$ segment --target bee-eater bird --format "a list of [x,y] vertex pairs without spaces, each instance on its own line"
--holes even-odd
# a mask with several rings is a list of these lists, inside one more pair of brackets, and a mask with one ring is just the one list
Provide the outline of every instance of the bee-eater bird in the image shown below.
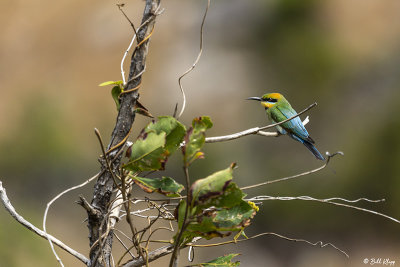
[[[284,96],[278,93],[269,93],[259,97],[251,97],[247,100],[256,100],[261,102],[261,104],[265,109],[269,119],[274,123],[279,123],[298,114],[291,106],[290,103],[286,100]],[[288,135],[295,140],[300,142],[306,146],[317,159],[321,160],[325,160],[322,154],[318,151],[314,145],[314,141],[309,135],[302,122],[299,117],[296,117],[284,123],[277,126],[279,133]]]

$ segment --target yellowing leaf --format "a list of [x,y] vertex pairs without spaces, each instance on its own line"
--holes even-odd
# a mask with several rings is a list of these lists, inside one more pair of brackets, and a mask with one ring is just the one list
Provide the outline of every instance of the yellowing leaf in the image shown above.
[[169,197],[176,197],[180,196],[180,192],[184,189],[184,186],[178,183],[173,179],[169,177],[155,178],[146,178],[133,176],[131,179],[134,180],[137,185],[142,188],[145,192],[149,193],[156,192],[163,194]]
[[100,86],[115,85],[120,85],[124,82],[122,81],[106,81],[108,82],[104,82],[100,84],[98,85]]
[[185,138],[185,143],[183,147],[182,146],[182,150],[184,157],[184,164],[189,165],[196,159],[205,157],[203,153],[201,157],[197,156],[205,142],[205,131],[212,127],[212,123],[209,117],[204,116],[193,119],[192,126],[187,132]]

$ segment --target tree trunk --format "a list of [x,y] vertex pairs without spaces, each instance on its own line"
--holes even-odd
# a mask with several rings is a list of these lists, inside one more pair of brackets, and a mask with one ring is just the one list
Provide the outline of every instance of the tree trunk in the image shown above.
[[[155,13],[159,6],[161,0],[146,0],[142,21],[142,25],[137,33],[137,42],[139,45],[134,51],[132,55],[128,81],[124,89],[127,93],[121,94],[120,101],[120,108],[107,150],[114,148],[108,155],[111,163],[111,168],[114,173],[118,173],[121,159],[123,153],[118,153],[122,148],[129,134],[135,118],[134,108],[139,97],[138,89],[142,79],[142,73],[145,67],[145,62],[148,51],[149,37],[154,27],[156,15]],[[102,172],[94,187],[93,198],[91,204],[92,209],[88,210],[88,222],[90,245],[91,248],[90,253],[91,266],[99,267],[102,266],[111,266],[111,256],[113,241],[113,232],[112,228],[107,235],[108,215],[111,202],[113,198],[114,181],[111,173],[103,157],[99,158]],[[108,236],[103,237],[104,233]],[[135,88],[136,90],[128,91]]]

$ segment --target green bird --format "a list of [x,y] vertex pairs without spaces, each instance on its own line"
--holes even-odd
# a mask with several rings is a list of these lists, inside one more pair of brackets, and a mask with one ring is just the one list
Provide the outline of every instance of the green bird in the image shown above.
[[[251,97],[247,100],[255,100],[260,101],[262,106],[265,107],[266,112],[270,120],[274,123],[279,123],[298,114],[293,108],[292,108],[290,104],[281,93],[269,93],[259,97]],[[319,160],[326,160],[323,156],[317,149],[314,145],[314,141],[309,135],[302,122],[299,117],[296,117],[284,123],[277,126],[279,133],[289,135],[290,137],[306,146],[309,151]]]

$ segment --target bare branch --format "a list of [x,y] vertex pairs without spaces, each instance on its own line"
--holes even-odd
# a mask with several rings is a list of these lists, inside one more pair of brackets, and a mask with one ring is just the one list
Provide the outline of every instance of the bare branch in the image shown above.
[[114,230],[114,235],[120,243],[125,249],[130,256],[134,259],[135,259],[135,256],[131,253],[129,249],[125,244],[119,237],[115,232]]
[[[172,253],[173,249],[174,249],[174,245],[171,244],[171,245],[164,246],[153,251],[148,253],[147,259],[149,263],[159,258],[169,254]],[[146,260],[141,257],[140,258],[130,261],[120,267],[136,267],[143,266],[146,262]]]
[[372,200],[365,198],[361,198],[354,200],[348,200],[343,198],[333,197],[335,198],[319,199],[308,196],[290,197],[282,197],[262,196],[258,196],[245,200],[252,201],[277,200],[287,201],[294,200],[317,201],[318,202],[332,204],[332,205],[341,206],[362,211],[365,212],[374,214],[388,219],[400,224],[400,220],[394,218],[384,214],[371,210],[343,203],[336,201],[340,201],[350,203],[354,203],[363,201],[376,203],[385,201],[385,199],[376,200]]
[[321,241],[314,242],[314,243],[304,239],[299,239],[287,237],[273,232],[267,232],[259,234],[258,234],[254,236],[246,238],[247,239],[232,240],[224,242],[216,243],[212,244],[198,245],[192,243],[188,243],[188,245],[195,247],[211,247],[224,245],[234,243],[245,241],[259,237],[266,235],[272,235],[289,241],[300,242],[304,242],[313,246],[319,246],[322,248],[327,247],[325,246],[330,246],[344,254],[347,258],[349,258],[348,254],[344,251],[338,248],[334,245],[331,243],[324,243]]
[[[262,233],[245,239],[233,240],[218,243],[210,244],[203,244],[205,245],[196,244],[193,242],[188,243],[183,247],[211,247],[224,245],[229,244],[234,244],[267,235],[272,235],[289,241],[298,242],[303,242],[313,246],[319,246],[322,248],[329,246],[337,250],[342,253],[348,258],[350,257],[346,252],[340,249],[331,243],[324,243],[321,241],[313,242],[303,239],[299,239],[287,237],[273,232],[265,232],[267,233]],[[173,250],[173,246],[172,244],[160,248],[154,251],[149,253],[149,262],[153,261],[172,252]],[[142,258],[141,258],[130,261],[121,267],[136,267],[141,266],[145,263]],[[154,242],[160,242],[159,240]]]
[[310,171],[305,172],[291,176],[281,178],[264,182],[258,184],[242,187],[239,189],[244,190],[259,187],[265,185],[288,180],[304,176],[320,171],[326,167],[329,163],[331,158],[339,154],[340,155],[344,155],[344,153],[340,151],[337,152],[331,155],[329,152],[325,152],[328,157],[325,163],[325,164],[320,167]]
[[78,202],[77,200],[76,203],[84,208],[87,212],[87,213],[92,215],[93,216],[97,216],[95,215],[99,212],[97,210],[93,208],[87,200],[81,195],[80,194]]
[[177,264],[179,249],[180,251],[180,244],[182,236],[188,225],[187,223],[186,225],[186,219],[187,221],[189,211],[190,191],[189,189],[190,185],[190,181],[188,167],[187,163],[185,161],[184,165],[184,169],[186,184],[186,188],[188,188],[187,193],[186,200],[187,202],[185,207],[185,211],[182,223],[181,229],[178,229],[178,234],[174,242],[174,248],[173,253],[171,257],[169,267],[172,267]]
[[[308,107],[300,112],[298,114],[278,123],[271,124],[263,127],[257,127],[249,129],[236,133],[228,135],[223,136],[211,137],[207,137],[205,140],[206,143],[210,143],[228,141],[240,138],[249,135],[256,134],[269,137],[275,137],[281,135],[277,132],[265,132],[261,130],[264,130],[269,129],[282,124],[295,118],[306,112],[317,105],[317,103],[313,103]],[[307,124],[309,120],[308,121],[308,116],[303,123],[303,124]]]
[[55,244],[59,247],[78,259],[88,266],[89,266],[90,262],[84,255],[74,250],[56,238],[50,235],[36,227],[17,213],[7,196],[5,188],[4,189],[0,180],[0,197],[3,204],[5,208],[15,220],[16,220],[26,228],[40,236],[50,241]]

